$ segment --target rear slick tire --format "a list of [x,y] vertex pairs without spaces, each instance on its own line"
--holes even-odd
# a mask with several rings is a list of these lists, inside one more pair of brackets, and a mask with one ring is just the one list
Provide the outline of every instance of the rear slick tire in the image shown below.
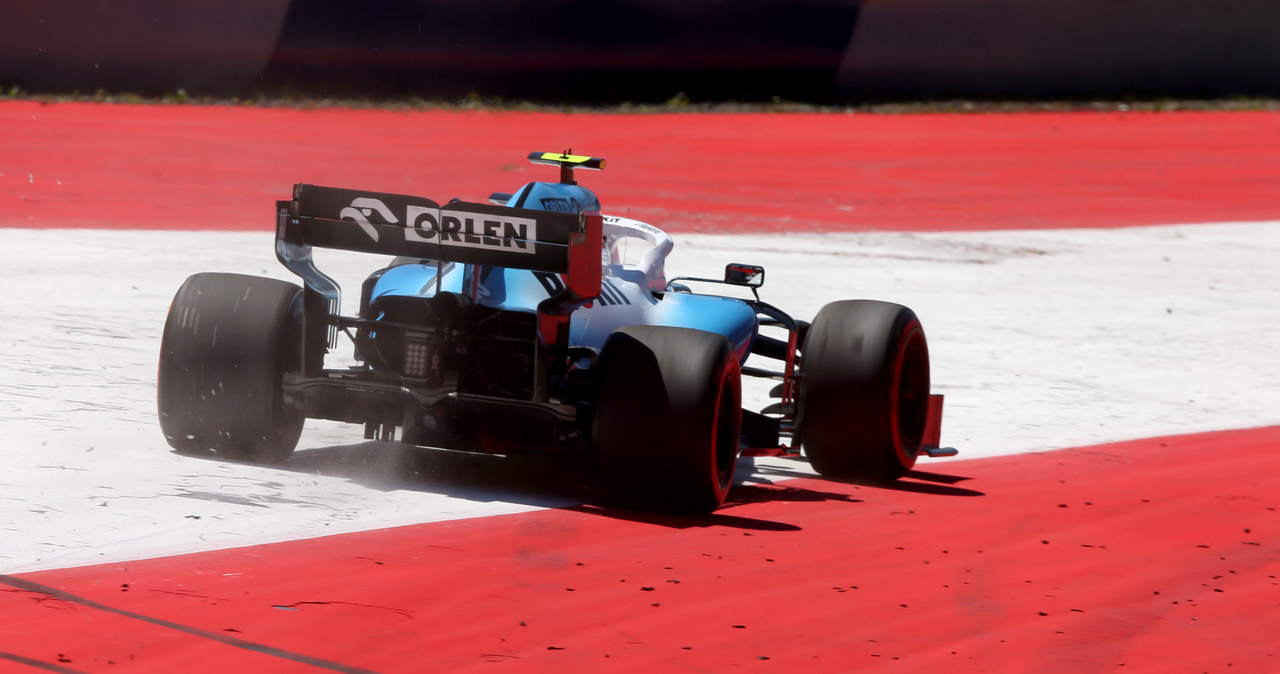
[[212,450],[225,458],[268,463],[282,462],[294,451],[304,423],[303,411],[285,404],[282,386],[283,374],[301,369],[301,289],[294,284],[267,278],[225,273],[203,273],[190,276],[176,293],[164,329],[158,368],[157,403],[160,426],[169,445],[181,452]]
[[930,389],[929,355],[924,331],[913,311],[898,304],[866,300],[846,300],[825,305],[812,322],[801,351],[798,427],[801,444],[813,468],[823,477],[866,482],[888,482],[898,479],[913,467],[924,438]]
[[591,430],[596,494],[604,506],[692,515],[706,515],[722,505],[730,488],[739,451],[742,412],[740,366],[727,339],[718,334],[676,327],[632,326],[615,331],[604,344],[596,367],[598,396]]

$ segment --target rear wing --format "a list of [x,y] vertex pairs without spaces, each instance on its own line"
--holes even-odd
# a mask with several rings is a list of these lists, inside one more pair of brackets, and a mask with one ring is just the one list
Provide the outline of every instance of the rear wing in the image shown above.
[[[338,316],[341,292],[337,282],[316,268],[311,252],[314,247],[478,265],[487,265],[564,274],[566,291],[546,301],[539,311],[564,315],[574,305],[599,296],[602,275],[603,223],[599,212],[573,214],[455,201],[442,205],[432,200],[413,196],[296,184],[292,201],[277,201],[276,255],[284,266],[303,279],[306,292],[304,304],[304,332],[308,333],[303,354],[314,354],[322,350],[321,344],[337,345],[337,324],[329,318]],[[327,323],[327,335],[313,331],[318,323]]]
[[[599,213],[570,214],[455,201],[442,206],[432,200],[420,197],[297,184],[291,201],[278,202],[277,241],[293,246],[314,247],[569,274],[586,271],[588,284],[591,276],[600,277],[601,226]],[[584,264],[596,268],[593,275],[590,269],[577,269]]]

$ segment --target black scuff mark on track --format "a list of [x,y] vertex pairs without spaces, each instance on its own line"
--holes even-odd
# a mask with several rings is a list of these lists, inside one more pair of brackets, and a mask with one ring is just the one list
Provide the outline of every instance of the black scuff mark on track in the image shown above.
[[407,620],[415,620],[415,614],[411,611],[392,607],[382,606],[352,602],[338,601],[313,601],[300,601],[288,604],[273,605],[273,608],[284,610],[298,610],[302,607],[307,606],[343,606],[368,609],[391,612],[397,615],[402,619]]
[[[69,592],[10,575],[0,574],[0,583],[16,589],[39,594],[94,610],[136,620],[156,626],[177,631],[195,637],[260,654],[345,674],[377,674],[371,670],[329,661],[319,658],[241,639],[107,605]],[[37,663],[47,667],[52,666],[45,663]],[[65,671],[55,668],[51,671]]]
[[1120,463],[1136,463],[1138,460],[1133,457],[1109,452],[1077,448],[1062,450],[1083,455],[1097,456],[1106,459],[1113,460]]
[[[147,589],[147,592],[158,594],[162,594],[189,599],[203,600],[214,603],[224,603],[232,601],[226,598],[204,595],[188,591],[179,591],[155,589]],[[121,592],[127,592],[131,589],[127,583],[122,585]]]
[[41,670],[63,674],[87,674],[82,670],[72,669],[70,668],[29,658],[15,654],[4,652],[0,652],[0,661],[6,660]]

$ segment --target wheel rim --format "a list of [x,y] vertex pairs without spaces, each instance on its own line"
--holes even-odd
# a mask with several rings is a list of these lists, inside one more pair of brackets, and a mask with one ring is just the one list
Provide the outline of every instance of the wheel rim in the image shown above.
[[922,440],[927,418],[929,391],[929,378],[928,355],[921,331],[917,327],[911,330],[898,362],[891,397],[895,444],[904,461],[910,463]]
[[727,488],[732,479],[736,463],[739,440],[737,436],[735,418],[740,412],[740,407],[736,401],[736,392],[731,381],[726,380],[721,387],[717,408],[713,441],[713,458],[716,477],[719,487]]

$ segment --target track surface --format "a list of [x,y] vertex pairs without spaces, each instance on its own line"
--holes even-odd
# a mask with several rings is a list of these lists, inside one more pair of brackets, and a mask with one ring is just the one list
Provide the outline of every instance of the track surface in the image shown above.
[[112,665],[144,671],[335,671],[520,671],[724,671],[741,667],[785,671],[852,671],[874,666],[903,671],[1274,671],[1279,664],[1280,596],[1280,477],[1265,460],[1280,440],[1280,428],[1190,436],[947,464],[944,473],[916,473],[893,490],[797,479],[770,486],[736,486],[729,508],[699,520],[630,516],[583,507],[417,526],[226,551],[0,578],[0,609],[6,617],[0,640],[13,655],[66,665],[70,671],[115,671]]
[[[894,489],[838,484],[774,471],[775,482],[738,485],[724,511],[699,521],[641,517],[578,506],[171,557],[0,577],[0,671],[452,671],[500,666],[521,671],[722,671],[736,666],[811,671],[945,668],[963,671],[1275,671],[1280,617],[1277,426],[929,465]],[[468,195],[524,179],[509,152],[573,145],[607,157],[643,157],[607,170],[597,188],[642,217],[688,229],[735,231],[1060,227],[1277,219],[1276,115],[1062,115],[954,117],[645,117],[317,112],[56,106],[3,103],[3,225],[27,227],[72,226],[262,228],[271,203],[295,180],[430,194],[430,185],[447,184]]]
[[471,671],[503,664],[503,671],[722,671],[741,667],[785,671],[849,671],[875,665],[907,671],[1152,671],[1274,671],[1280,660],[1274,636],[1280,629],[1280,477],[1265,460],[1280,442],[1280,426],[1265,430],[1178,437],[946,464],[945,473],[916,473],[891,491],[802,478],[771,486],[736,487],[729,507],[706,519],[636,517],[588,508],[556,509],[186,556],[0,578],[0,609],[6,617],[0,640],[13,655],[51,662],[54,651],[69,670],[113,671],[113,663],[142,670],[247,671],[309,671],[311,658],[339,671]]
[[1278,219],[1274,185],[1280,182],[1280,116],[1273,113],[1162,113],[896,116],[829,114],[662,115],[288,110],[109,105],[47,105],[11,101],[0,105],[0,188],[5,196],[0,226],[257,229],[270,226],[272,207],[297,181],[443,198],[475,198],[531,179],[523,153],[573,148],[609,159],[609,169],[588,179],[614,212],[661,224],[673,231],[741,232],[748,231],[970,230],[1124,226]]

